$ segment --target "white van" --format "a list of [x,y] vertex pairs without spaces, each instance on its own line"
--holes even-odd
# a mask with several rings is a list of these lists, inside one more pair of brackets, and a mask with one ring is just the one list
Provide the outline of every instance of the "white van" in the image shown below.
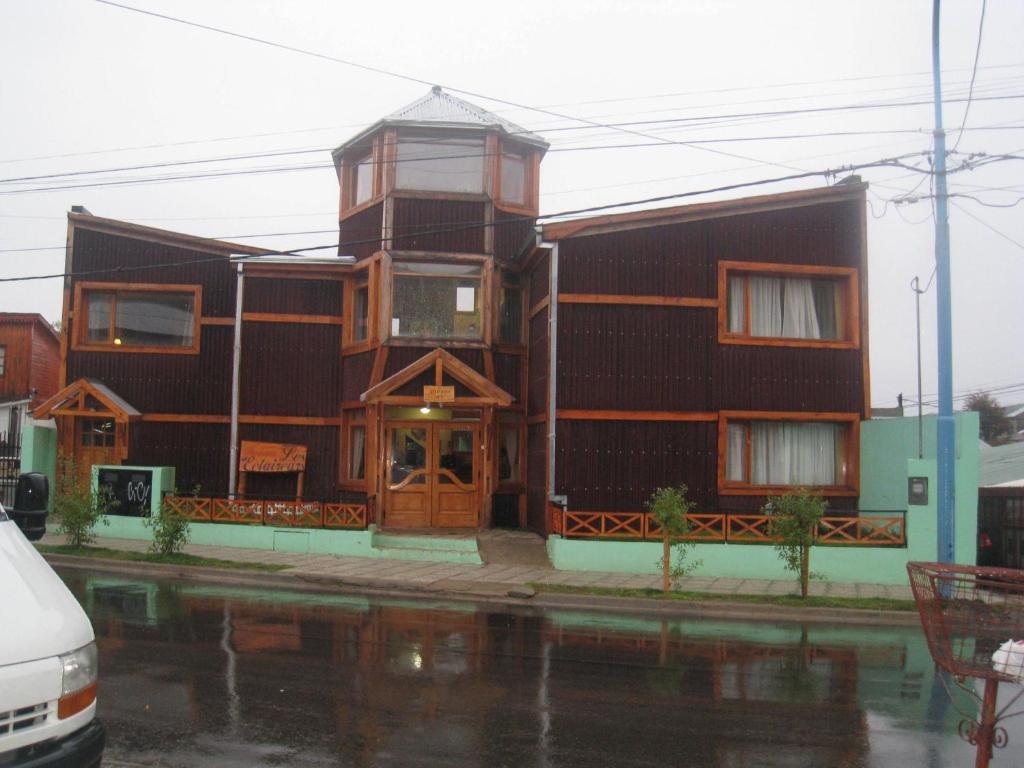
[[0,506],[0,768],[92,768],[100,765],[105,741],[104,729],[96,717],[97,652],[93,630],[84,611],[68,589]]

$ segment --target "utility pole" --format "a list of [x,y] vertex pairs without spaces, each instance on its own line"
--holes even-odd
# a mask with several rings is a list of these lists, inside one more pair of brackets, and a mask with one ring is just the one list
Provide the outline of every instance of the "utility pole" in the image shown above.
[[915,294],[916,308],[917,377],[917,400],[918,422],[918,459],[923,459],[923,414],[922,391],[921,334],[920,298],[924,291],[920,289],[919,277],[915,276],[911,283],[911,287]]
[[955,520],[954,511],[955,489],[955,424],[952,409],[952,337],[948,200],[946,176],[946,145],[942,119],[941,71],[940,62],[940,0],[933,0],[933,35],[932,46],[935,120],[934,139],[935,165],[935,250],[937,301],[938,395],[939,409],[937,429],[938,533],[937,561],[951,564],[955,559]]

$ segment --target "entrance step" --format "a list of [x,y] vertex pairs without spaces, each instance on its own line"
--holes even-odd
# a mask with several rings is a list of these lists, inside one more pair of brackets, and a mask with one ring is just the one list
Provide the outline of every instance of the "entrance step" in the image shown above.
[[481,558],[485,564],[490,564],[552,568],[545,541],[542,537],[532,532],[495,529],[480,533],[477,538]]
[[378,556],[395,559],[474,564],[482,564],[475,536],[395,534],[391,533],[374,533],[372,540],[372,547]]

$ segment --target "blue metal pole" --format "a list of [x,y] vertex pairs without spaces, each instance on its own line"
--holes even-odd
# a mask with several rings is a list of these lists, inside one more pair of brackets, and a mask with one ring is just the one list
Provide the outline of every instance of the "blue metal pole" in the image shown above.
[[934,137],[935,169],[935,207],[936,225],[935,248],[937,300],[938,382],[939,411],[937,428],[938,532],[937,561],[951,564],[955,559],[954,520],[955,478],[955,424],[952,409],[952,339],[949,230],[946,173],[946,146],[942,120],[941,72],[940,63],[940,0],[933,0],[933,38],[932,42],[935,122]]

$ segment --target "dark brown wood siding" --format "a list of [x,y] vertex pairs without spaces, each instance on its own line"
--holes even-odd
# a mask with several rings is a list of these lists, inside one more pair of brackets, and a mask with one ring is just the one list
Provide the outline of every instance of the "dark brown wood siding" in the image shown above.
[[173,466],[176,470],[176,485],[179,492],[191,494],[194,490],[204,496],[225,496],[228,490],[230,428],[227,424],[165,423],[140,422],[131,425],[131,431],[127,464],[142,466]]
[[[530,528],[540,533],[547,534],[547,458],[548,436],[546,423],[536,423],[528,425],[527,436],[527,520]],[[528,349],[527,354],[528,376],[526,399],[528,417],[547,416],[547,403],[549,360],[548,339],[549,335],[548,308],[544,308],[528,320]],[[533,266],[527,275],[528,294],[526,305],[531,308],[548,296],[550,257],[545,254]]]
[[395,197],[393,202],[394,208],[394,234],[393,249],[398,250],[419,250],[458,253],[485,253],[485,202],[407,198]]
[[291,323],[243,322],[240,380],[240,413],[260,415],[336,417],[340,414],[341,384],[340,326]]
[[535,223],[534,218],[495,209],[494,220],[494,238],[495,256],[498,260],[511,261],[523,250],[525,244],[533,239]]
[[243,311],[250,312],[342,316],[342,285],[341,281],[321,280],[295,280],[287,279],[246,277]]
[[368,389],[376,351],[370,351],[345,357],[342,366],[342,399],[347,402],[358,401],[362,393]]
[[339,222],[339,255],[351,255],[360,260],[368,258],[383,248],[381,238],[383,226],[383,203],[376,203]]
[[515,402],[521,402],[523,396],[521,384],[521,375],[524,356],[513,354],[495,354],[495,383],[511,395]]

